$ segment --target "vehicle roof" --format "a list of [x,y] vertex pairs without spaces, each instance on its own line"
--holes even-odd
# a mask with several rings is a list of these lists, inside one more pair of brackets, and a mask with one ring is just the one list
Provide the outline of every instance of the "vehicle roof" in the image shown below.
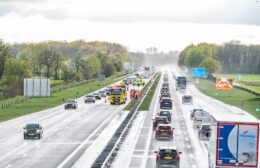
[[76,101],[73,99],[69,99],[66,101]]
[[158,148],[161,150],[166,149],[168,149],[178,150],[176,147],[172,146],[162,146]]
[[233,122],[242,123],[240,122],[247,123],[256,123],[260,124],[260,121],[258,120],[254,117],[246,112],[242,112],[244,113],[230,114],[226,114],[228,113],[222,114],[224,113],[214,114],[213,118],[218,121],[221,122]]
[[166,100],[171,100],[171,98],[166,97],[161,99],[163,100],[168,99]]

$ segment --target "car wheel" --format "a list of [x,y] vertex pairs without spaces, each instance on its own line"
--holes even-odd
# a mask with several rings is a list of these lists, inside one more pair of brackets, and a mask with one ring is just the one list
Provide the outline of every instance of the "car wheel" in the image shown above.
[[41,133],[38,137],[40,140],[42,136],[41,137]]
[[24,134],[24,139],[28,139],[27,138]]

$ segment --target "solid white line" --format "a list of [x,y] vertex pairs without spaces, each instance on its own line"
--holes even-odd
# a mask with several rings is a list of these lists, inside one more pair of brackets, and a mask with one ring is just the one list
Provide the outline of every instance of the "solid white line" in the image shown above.
[[61,168],[67,164],[70,160],[83,146],[87,144],[92,137],[95,136],[97,131],[104,125],[113,117],[115,113],[118,113],[118,111],[121,111],[121,108],[119,108],[123,106],[118,106],[120,107],[111,114],[113,115],[111,115],[101,124],[88,136],[89,137],[85,139],[71,154],[64,160],[63,161],[57,168]]

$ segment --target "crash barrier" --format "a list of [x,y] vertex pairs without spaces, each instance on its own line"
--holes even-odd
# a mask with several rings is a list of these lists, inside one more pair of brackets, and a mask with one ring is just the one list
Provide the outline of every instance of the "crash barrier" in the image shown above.
[[[137,110],[146,96],[148,92],[152,86],[155,80],[154,79],[144,91],[140,98],[132,108],[129,113],[117,129],[115,133],[114,133],[112,137],[109,141],[106,146],[94,162],[91,167],[94,168],[104,168],[108,166],[111,162],[116,154],[116,153],[119,148],[119,142],[120,142],[122,137],[126,136],[128,128],[129,128],[131,123],[133,120],[134,116],[137,111]],[[158,73],[155,78],[157,78],[159,73]]]
[[24,102],[32,98],[30,97],[24,97],[20,98],[17,98],[4,103],[0,104],[0,109],[4,109],[13,104],[19,104]]
[[[257,96],[260,96],[260,94],[254,91],[244,87],[237,84],[233,83],[233,87],[246,91],[253,94]],[[210,80],[214,82],[216,82],[216,77],[211,77],[213,78],[208,78],[208,80]]]
[[[19,98],[15,98],[7,102],[0,104],[0,109],[4,109],[13,104],[20,104],[26,101],[27,100],[31,99],[31,97],[23,97]],[[96,81],[96,79],[92,79],[92,80],[85,81],[83,82],[68,86],[57,89],[56,90],[52,90],[51,93],[52,94],[63,91],[64,90],[75,87],[79,86],[92,82]],[[122,77],[126,75],[127,75],[129,74],[125,74],[117,76],[114,80],[113,78],[113,81],[117,80],[117,79]]]

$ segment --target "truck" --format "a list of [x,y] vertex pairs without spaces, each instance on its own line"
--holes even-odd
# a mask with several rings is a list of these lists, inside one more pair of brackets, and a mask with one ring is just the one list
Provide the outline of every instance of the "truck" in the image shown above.
[[233,168],[237,167],[246,168],[257,168],[259,165],[259,125],[259,121],[250,115],[248,114],[241,115],[237,114],[238,115],[232,114],[232,115],[225,114],[219,117],[215,115],[211,117],[210,125],[211,127],[211,136],[209,140],[208,149],[208,168]]
[[110,103],[111,105],[116,104],[122,104],[126,103],[126,99],[127,100],[123,90],[123,88],[116,86],[115,86],[111,88],[110,91]]
[[186,89],[187,80],[185,76],[178,76],[176,80],[176,90],[181,89]]

